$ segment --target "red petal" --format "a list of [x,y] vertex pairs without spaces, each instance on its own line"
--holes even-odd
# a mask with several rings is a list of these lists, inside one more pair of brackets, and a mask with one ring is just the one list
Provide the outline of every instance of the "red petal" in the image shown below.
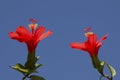
[[39,40],[37,41],[42,40],[47,37],[52,35],[53,33],[53,32],[49,30],[49,31],[46,32],[41,35],[38,39]]
[[85,42],[85,45],[87,49],[87,51],[91,57],[96,56],[98,55],[98,51],[100,46],[94,45],[96,46],[91,46],[89,43]]
[[101,41],[106,40],[108,36],[108,34],[104,35],[101,39]]
[[37,28],[35,32],[35,36],[38,37],[40,37],[42,35],[46,28],[42,26],[41,26]]
[[96,44],[96,48],[100,48],[102,44],[102,42],[98,41]]
[[13,39],[18,38],[18,34],[14,32],[10,32],[9,34],[10,38],[12,38]]
[[85,47],[84,43],[76,42],[72,42],[70,45],[71,48],[79,49],[82,50],[87,51],[86,47]]
[[34,35],[34,43],[36,46],[39,41],[40,41],[39,38],[44,32],[46,28],[42,26],[41,26],[37,28]]
[[21,42],[23,42],[23,40],[21,40],[18,34],[14,32],[10,32],[9,34],[10,38],[17,40]]
[[31,34],[25,27],[21,26],[17,28],[16,31],[19,35],[20,36],[32,37],[31,36]]
[[21,26],[17,28],[16,31],[16,32],[19,36],[19,37],[22,41],[27,43],[32,37],[32,35],[25,27]]
[[18,27],[16,30],[16,32],[10,32],[9,35],[12,39],[15,39],[21,42],[26,42],[26,43],[30,40],[32,36],[28,30],[22,26]]
[[88,44],[93,48],[94,48],[98,39],[97,35],[95,34],[88,34],[87,41]]

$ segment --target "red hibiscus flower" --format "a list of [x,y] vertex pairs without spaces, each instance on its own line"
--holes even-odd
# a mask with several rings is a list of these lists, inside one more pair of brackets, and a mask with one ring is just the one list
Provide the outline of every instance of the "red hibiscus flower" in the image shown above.
[[[107,37],[109,35],[107,34],[101,38],[100,40],[98,40],[98,36],[92,32],[87,32],[87,33],[85,33],[85,35],[87,39],[87,41],[83,43],[82,42],[73,42],[70,45],[71,48],[75,48],[75,49],[83,50],[83,51],[87,51],[90,54],[91,57],[96,57],[98,55],[98,51],[101,46],[104,40],[106,40]],[[85,29],[85,31],[90,31],[90,28]],[[89,30],[88,29],[89,29]]]
[[17,40],[20,42],[25,42],[28,48],[28,50],[30,53],[34,51],[35,51],[36,47],[39,42],[40,41],[47,37],[52,35],[52,31],[48,30],[49,31],[45,32],[46,28],[42,26],[39,26],[36,30],[37,24],[35,24],[37,21],[38,23],[38,21],[34,19],[30,19],[30,21],[33,23],[29,24],[29,28],[33,31],[31,32],[28,30],[23,26],[19,26],[16,30],[16,32],[10,32],[9,34],[10,38]]

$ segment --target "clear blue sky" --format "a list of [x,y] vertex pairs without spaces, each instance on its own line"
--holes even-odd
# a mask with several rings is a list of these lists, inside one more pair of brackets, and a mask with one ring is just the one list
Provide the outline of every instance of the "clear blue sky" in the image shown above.
[[27,27],[29,18],[34,18],[41,21],[38,23],[47,27],[45,28],[52,30],[54,33],[52,37],[49,37],[44,40],[40,42],[37,48],[36,55],[41,56],[41,58],[38,63],[40,63],[44,64],[44,67],[40,68],[39,67],[39,71],[38,75],[45,77],[48,80],[98,80],[98,79],[100,75],[93,67],[91,63],[91,60],[88,54],[85,52],[73,49],[69,47],[69,43],[72,42],[81,41],[85,41],[86,39],[85,40],[83,29],[86,27],[91,26],[93,30],[97,35],[98,33],[99,38],[106,34],[107,33],[109,34],[108,38],[104,43],[99,52],[99,56],[101,60],[104,60],[110,64],[115,68],[117,72],[117,76],[113,79],[115,80],[119,80],[120,78],[120,61],[119,63],[120,57],[120,35],[119,37],[120,31],[120,1],[118,0],[0,0],[0,53],[0,80],[20,80],[23,76],[23,75],[14,70],[13,70],[8,67],[17,63],[21,63],[24,64],[27,54],[27,50],[26,45],[17,41],[13,40],[9,38],[8,33],[11,31],[15,31],[15,30],[18,26],[23,25]]

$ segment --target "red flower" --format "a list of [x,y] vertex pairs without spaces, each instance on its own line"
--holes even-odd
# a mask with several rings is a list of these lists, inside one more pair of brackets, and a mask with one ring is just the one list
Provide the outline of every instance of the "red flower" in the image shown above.
[[37,22],[37,20],[31,19],[29,20],[33,23],[29,24],[29,28],[33,31],[31,32],[28,30],[23,26],[19,26],[16,30],[16,32],[10,32],[9,34],[10,38],[17,40],[20,42],[25,42],[27,45],[29,52],[35,51],[36,47],[39,42],[40,41],[47,37],[52,35],[52,31],[48,30],[46,33],[45,30],[46,28],[42,26],[39,26],[36,30],[37,24],[33,24],[36,22]]
[[97,35],[92,32],[88,32],[86,33],[85,34],[86,38],[87,36],[87,41],[83,43],[79,42],[73,42],[70,44],[71,48],[79,49],[80,50],[87,51],[90,55],[92,57],[96,57],[98,55],[98,51],[102,44],[105,39],[106,41],[106,39],[108,35],[107,33],[105,36],[103,36],[99,41]]

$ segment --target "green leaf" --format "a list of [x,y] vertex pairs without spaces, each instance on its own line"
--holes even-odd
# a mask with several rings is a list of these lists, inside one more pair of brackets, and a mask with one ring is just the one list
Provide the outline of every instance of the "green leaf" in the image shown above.
[[43,64],[35,64],[36,69],[43,66]]
[[16,70],[24,74],[28,71],[26,70],[21,70],[25,68],[22,64],[18,63],[14,66],[10,66],[11,68]]
[[99,63],[101,65],[98,67],[98,71],[103,75],[103,71],[105,63],[106,62],[102,61]]
[[19,63],[18,62],[15,66],[11,66],[11,68],[16,70],[24,74],[29,74],[37,71],[34,70],[31,70],[27,69],[22,65]]
[[102,66],[104,66],[105,62],[103,61],[101,61],[100,64]]
[[40,58],[40,56],[37,56],[36,59],[39,60]]
[[43,77],[35,75],[31,75],[30,78],[30,80],[45,80]]
[[116,72],[114,68],[110,65],[106,63],[106,64],[110,71],[112,77],[114,77],[116,74]]

